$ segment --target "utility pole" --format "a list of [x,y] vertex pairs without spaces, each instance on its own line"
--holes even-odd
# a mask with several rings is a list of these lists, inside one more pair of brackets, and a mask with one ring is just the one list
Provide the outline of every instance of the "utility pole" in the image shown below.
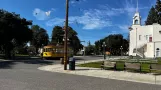
[[68,16],[69,4],[69,0],[66,0],[66,14],[65,27],[65,36],[64,49],[64,70],[67,70],[67,58],[68,60],[67,55],[67,39],[68,35],[67,37],[68,29]]

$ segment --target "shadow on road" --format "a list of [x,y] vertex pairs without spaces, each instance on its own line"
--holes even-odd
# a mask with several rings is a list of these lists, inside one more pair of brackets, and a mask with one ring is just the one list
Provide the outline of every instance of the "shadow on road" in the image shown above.
[[20,61],[18,62],[22,62],[26,64],[34,64],[47,65],[52,65],[53,63],[53,61],[48,61],[44,60],[46,61],[42,60],[23,60],[25,61]]
[[9,69],[14,68],[12,67],[18,64],[18,63],[31,64],[44,65],[51,65],[56,62],[53,60],[48,61],[50,60],[44,60],[38,57],[17,57],[13,60],[3,60],[5,59],[1,60],[0,61],[0,69]]
[[16,64],[12,61],[1,61],[0,64],[0,69],[11,69],[13,65],[14,65]]
[[36,64],[45,65],[49,65],[53,64],[53,60],[49,61],[50,60],[44,60],[40,57],[31,57],[25,56],[27,57],[20,56],[22,57],[16,57],[14,61],[13,59],[14,62],[22,62],[26,64]]

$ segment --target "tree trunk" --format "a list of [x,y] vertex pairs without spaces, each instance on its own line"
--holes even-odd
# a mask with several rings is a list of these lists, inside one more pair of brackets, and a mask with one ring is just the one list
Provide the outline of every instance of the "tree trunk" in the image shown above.
[[8,49],[6,45],[5,52],[5,59],[11,59],[11,53],[9,49],[9,47]]
[[38,49],[40,48],[36,47],[36,56],[38,53]]
[[5,59],[11,59],[11,52],[13,48],[12,44],[9,42],[7,42],[4,48],[5,48]]

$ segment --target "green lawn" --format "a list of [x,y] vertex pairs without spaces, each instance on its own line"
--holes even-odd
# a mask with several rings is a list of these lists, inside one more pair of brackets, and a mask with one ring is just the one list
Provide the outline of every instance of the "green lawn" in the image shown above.
[[[78,65],[78,66],[82,67],[86,67],[97,68],[101,68],[101,63],[102,65],[103,61],[98,61],[100,62],[94,62],[82,64]],[[150,73],[150,64],[152,63],[148,62],[143,62],[145,63],[141,63],[141,72],[146,73]],[[125,61],[117,61],[116,66],[116,70],[124,70],[124,65]],[[155,73],[158,72],[156,73],[161,73],[161,71],[151,71]],[[161,60],[159,63],[161,64]],[[134,63],[138,63],[140,62],[136,62]],[[131,71],[135,71],[137,70],[133,70]],[[112,68],[107,68],[110,69]]]
[[30,55],[19,54],[14,55],[17,56],[28,56]]
[[[88,67],[97,68],[101,68],[101,63],[102,65],[103,61],[98,61],[100,62],[94,62],[83,64],[78,65],[78,66],[83,67]],[[117,70],[124,70],[124,62],[117,62],[116,66]]]
[[161,60],[159,58],[158,63],[159,64],[161,64]]

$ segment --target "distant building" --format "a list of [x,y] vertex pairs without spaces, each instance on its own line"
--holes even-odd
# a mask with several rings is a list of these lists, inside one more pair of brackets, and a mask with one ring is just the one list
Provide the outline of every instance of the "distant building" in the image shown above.
[[161,46],[161,25],[156,23],[155,23],[152,25],[146,25],[142,26],[141,23],[141,17],[139,13],[140,12],[136,12],[133,18],[133,25],[129,28],[130,32],[130,41],[129,46],[130,44],[129,49],[129,55],[134,56],[138,55],[139,56],[143,58],[143,57],[148,58],[150,58],[161,57],[161,52],[160,54]]

